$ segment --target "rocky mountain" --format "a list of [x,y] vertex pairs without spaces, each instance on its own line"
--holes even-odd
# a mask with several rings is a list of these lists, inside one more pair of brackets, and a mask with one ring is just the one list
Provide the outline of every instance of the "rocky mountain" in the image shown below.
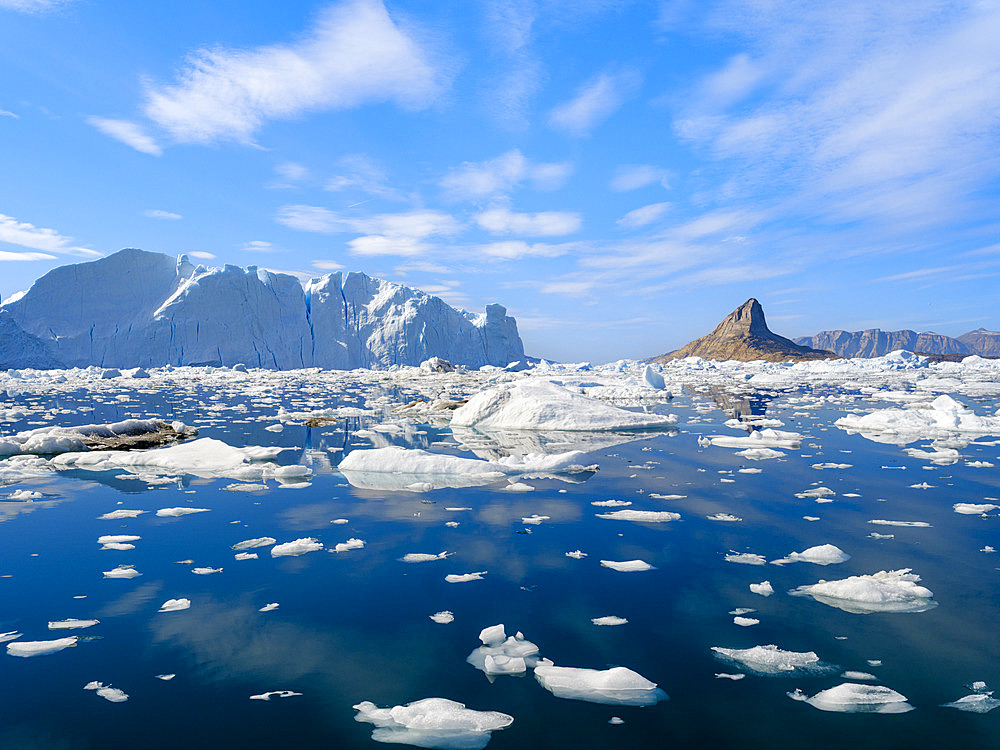
[[767,326],[762,307],[756,299],[751,298],[731,313],[709,334],[693,341],[678,350],[652,358],[650,362],[661,362],[693,356],[705,359],[750,361],[757,360],[777,361],[823,359],[834,356],[829,352],[814,350],[773,333]]
[[42,276],[25,294],[14,296],[0,308],[0,352],[6,353],[4,367],[29,367],[46,360],[49,366],[147,367],[165,365],[245,365],[273,369],[312,367],[347,369],[419,364],[434,355],[467,366],[504,365],[525,357],[515,321],[501,305],[490,305],[479,315],[456,310],[436,296],[359,273],[331,273],[303,284],[295,277],[256,268],[227,265],[222,269],[194,265],[183,255],[177,258],[130,248],[96,261],[59,267]]
[[971,352],[984,357],[995,357],[1000,358],[1000,332],[989,331],[983,328],[969,332],[957,337],[957,340],[967,346]]

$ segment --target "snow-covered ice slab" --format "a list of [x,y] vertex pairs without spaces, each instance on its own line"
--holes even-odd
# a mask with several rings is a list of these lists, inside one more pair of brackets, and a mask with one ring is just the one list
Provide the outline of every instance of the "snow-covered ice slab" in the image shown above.
[[6,647],[8,655],[19,657],[30,657],[54,654],[67,648],[76,646],[78,639],[77,635],[64,638],[42,641],[16,641],[8,642]]
[[943,704],[942,707],[949,707],[968,712],[979,713],[986,713],[1000,706],[1000,700],[996,699],[992,697],[992,692],[986,693],[975,693],[964,696],[955,701]]
[[625,561],[619,561],[601,560],[600,563],[603,566],[619,572],[641,572],[656,569],[652,565],[640,559]]
[[59,621],[52,621],[48,622],[48,630],[73,629],[86,629],[100,624],[100,620],[94,619],[67,619]]
[[681,518],[681,514],[667,511],[647,511],[631,509],[625,509],[604,513],[595,514],[598,518],[614,520],[630,521],[644,523],[662,523],[677,520]]
[[653,683],[627,667],[616,667],[606,670],[540,665],[533,671],[539,683],[557,697],[611,705],[649,706],[668,698],[667,694]]
[[895,691],[883,686],[861,684],[848,682],[808,697],[798,689],[787,695],[796,700],[803,701],[823,711],[850,713],[879,713],[888,714],[903,713],[913,710],[913,706],[908,703],[906,697]]
[[788,593],[797,596],[810,596],[820,602],[852,613],[863,614],[882,612],[917,613],[932,609],[937,605],[930,590],[919,584],[920,576],[912,573],[909,568],[891,571],[882,571],[869,575],[852,576],[845,579],[833,581],[821,581],[816,584],[801,586]]
[[752,432],[748,435],[739,437],[731,436],[713,436],[709,438],[713,446],[745,449],[774,449],[778,448],[791,449],[800,449],[802,437],[799,433],[788,431],[781,431],[769,428]]
[[492,732],[505,728],[513,723],[513,717],[496,711],[478,711],[466,708],[465,704],[442,698],[427,698],[422,700],[387,708],[378,708],[373,702],[365,701],[353,706],[358,712],[354,720],[376,725],[371,737],[375,741],[394,744],[406,744],[443,750],[482,750],[490,741]]
[[677,415],[659,415],[628,411],[588,397],[578,392],[541,378],[531,378],[510,383],[506,383],[474,395],[468,402],[454,411],[451,425],[471,427],[481,430],[539,430],[594,431],[663,428],[677,424]]
[[848,560],[852,557],[833,544],[824,544],[808,548],[801,552],[793,552],[783,558],[771,561],[771,564],[780,565],[799,562],[806,562],[826,566],[824,565],[838,564]]
[[913,405],[909,408],[879,410],[862,416],[849,414],[836,420],[835,425],[849,432],[858,432],[875,441],[906,444],[921,439],[952,436],[959,434],[978,435],[1000,435],[1000,416],[981,416],[947,394],[936,397],[929,405]]
[[271,548],[271,557],[292,556],[299,556],[309,552],[321,550],[323,547],[323,543],[312,537],[307,537],[276,545]]
[[757,675],[770,676],[822,675],[837,671],[837,666],[823,663],[814,652],[798,652],[782,650],[774,644],[744,649],[736,649],[721,647],[711,647],[717,658]]

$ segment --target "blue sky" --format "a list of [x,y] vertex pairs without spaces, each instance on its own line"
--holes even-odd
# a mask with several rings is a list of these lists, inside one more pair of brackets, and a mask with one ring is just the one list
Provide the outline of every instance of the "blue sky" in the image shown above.
[[195,256],[208,265],[254,265],[311,276],[339,269],[361,271],[426,290],[469,310],[500,301],[516,316],[528,352],[557,359],[602,361],[659,354],[702,334],[751,295],[761,300],[773,330],[793,337],[833,328],[911,328],[955,335],[977,327],[1000,328],[1000,53],[1000,3],[862,2],[547,0],[272,2],[258,0],[140,3],[115,0],[0,0],[0,294],[6,299],[51,268],[131,247]]

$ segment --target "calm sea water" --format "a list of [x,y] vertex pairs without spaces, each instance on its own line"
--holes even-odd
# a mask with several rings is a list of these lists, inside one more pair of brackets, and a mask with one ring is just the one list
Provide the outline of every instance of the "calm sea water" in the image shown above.
[[[316,430],[290,425],[276,434],[252,418],[277,411],[210,392],[151,389],[101,395],[81,391],[52,396],[3,395],[8,403],[43,404],[60,424],[156,415],[182,419],[233,445],[287,445],[280,463],[310,463],[316,472],[309,487],[249,493],[223,491],[233,480],[193,479],[157,486],[107,473],[70,472],[0,490],[33,489],[45,494],[33,503],[0,502],[0,631],[21,630],[29,641],[79,634],[78,647],[26,660],[0,655],[0,748],[372,748],[371,725],[354,722],[352,705],[366,699],[385,707],[439,696],[514,716],[514,725],[493,735],[489,748],[830,748],[997,747],[1000,712],[978,716],[938,706],[966,694],[975,679],[1000,688],[997,634],[999,557],[979,550],[1000,544],[998,518],[956,515],[951,504],[1000,497],[998,470],[968,467],[966,461],[998,461],[1000,446],[972,445],[954,466],[935,466],[831,426],[841,411],[762,397],[754,406],[804,435],[802,448],[773,461],[746,461],[730,449],[698,446],[698,435],[739,434],[721,425],[727,416],[705,397],[688,394],[657,410],[680,415],[677,431],[621,437],[624,442],[592,451],[600,470],[581,481],[527,480],[534,492],[503,492],[504,484],[418,493],[357,489],[329,467],[346,451],[372,444],[352,433],[381,420],[355,419]],[[464,661],[484,627],[503,622],[509,634],[519,630],[558,665],[597,668],[623,664],[660,685],[671,699],[643,709],[556,699],[529,676],[489,679]],[[877,675],[878,682],[904,694],[917,710],[898,715],[824,713],[785,695],[797,687],[810,695],[845,681],[840,676],[715,678],[738,670],[713,658],[712,646],[742,648],[772,643],[792,651],[814,651],[826,662]],[[901,567],[914,569],[940,606],[920,614],[852,614],[785,593],[798,585]],[[273,559],[263,547],[258,560],[235,561],[230,545],[264,535],[282,542],[312,535],[329,547],[353,537],[365,540],[365,548]],[[770,560],[828,542],[853,556],[843,565],[749,566],[724,561],[727,551],[759,553]],[[676,511],[682,520],[660,525],[598,519],[592,501],[629,500],[633,509]],[[450,439],[449,429],[425,425],[382,441],[419,448]],[[96,539],[103,534],[141,535],[132,551],[99,551]],[[123,689],[130,700],[111,704],[82,687],[94,679]],[[649,572],[621,573],[601,567],[599,561],[637,558],[657,566]],[[66,618],[98,618],[102,623],[85,631],[47,631],[46,622]],[[793,496],[819,483],[838,493],[829,504]],[[446,559],[414,565],[398,561],[407,552],[454,552]],[[101,572],[132,563],[143,575],[131,580],[104,580]],[[211,512],[158,519],[156,509],[188,504]],[[746,629],[732,623],[733,608],[753,608],[760,624]],[[313,394],[313,406],[357,403],[355,396]],[[293,690],[303,695],[261,703],[248,697],[271,690]],[[924,521],[930,528],[875,527],[870,519]],[[135,519],[97,520],[117,507],[149,511]],[[450,585],[446,574],[488,571],[483,580]],[[190,598],[186,612],[157,613],[165,599]],[[751,593],[747,585],[768,579],[777,593],[767,599]],[[622,627],[596,627],[590,620],[608,614],[629,619]],[[817,462],[850,463],[850,470],[815,470]],[[428,615],[452,610],[454,623],[438,625]],[[720,511],[740,516],[738,524],[707,520]],[[223,572],[193,576],[188,560]],[[551,517],[536,527],[521,522],[534,513]],[[5,426],[5,432],[31,428],[30,419]],[[459,447],[437,444],[429,449],[463,454]],[[579,548],[589,556],[578,561],[563,554]],[[871,531],[895,535],[873,540]]]

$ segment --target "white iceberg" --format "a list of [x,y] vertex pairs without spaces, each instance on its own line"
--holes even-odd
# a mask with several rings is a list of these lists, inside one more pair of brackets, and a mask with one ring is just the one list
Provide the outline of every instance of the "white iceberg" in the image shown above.
[[771,596],[774,592],[774,589],[770,581],[761,581],[763,582],[749,584],[749,588],[752,593],[767,597]]
[[852,557],[845,553],[839,548],[831,544],[824,544],[808,548],[801,552],[793,552],[783,558],[771,561],[771,564],[780,565],[799,562],[806,562],[824,566],[834,564],[838,564],[848,560]]
[[798,449],[801,445],[802,435],[796,432],[775,430],[771,428],[753,431],[748,435],[739,437],[731,436],[711,436],[709,440],[713,446],[736,448],[747,450],[768,449],[774,450],[778,448],[791,449]]
[[67,619],[59,621],[52,621],[48,622],[48,630],[71,629],[85,629],[95,626],[100,623],[100,620],[94,619]]
[[130,565],[121,565],[110,571],[104,571],[103,574],[104,578],[115,579],[131,579],[141,575],[142,574]]
[[235,551],[239,551],[273,545],[275,544],[277,540],[271,537],[262,537],[245,540],[237,543],[231,546],[231,549]]
[[444,610],[446,611],[440,611],[429,616],[430,619],[436,623],[441,624],[448,624],[454,621],[454,614],[450,611]]
[[346,551],[364,548],[365,544],[364,540],[357,538],[350,538],[344,542],[336,544],[333,550],[336,553],[344,552]]
[[407,563],[413,563],[426,562],[445,559],[450,555],[446,550],[438,554],[424,553],[407,553],[399,560]]
[[817,675],[828,673],[836,670],[836,666],[824,664],[814,652],[798,652],[782,650],[774,644],[744,649],[734,649],[722,647],[712,647],[712,651],[722,660],[745,669],[754,674],[764,676],[785,676],[806,674]]
[[400,706],[389,708],[378,708],[373,702],[365,701],[353,706],[358,712],[354,720],[373,724],[376,728],[371,735],[373,740],[386,743],[414,745],[418,747],[446,750],[482,750],[490,741],[492,732],[505,728],[513,722],[513,717],[496,711],[478,711],[466,708],[464,704],[441,698],[427,698]]
[[16,641],[8,642],[6,647],[8,655],[19,657],[30,657],[54,654],[67,648],[76,646],[78,639],[77,635],[64,638],[44,641]]
[[469,582],[479,580],[483,580],[483,576],[487,575],[487,571],[476,572],[463,574],[450,574],[445,577],[446,582],[455,583]]
[[851,713],[876,713],[891,714],[908,712],[914,708],[908,703],[906,697],[895,691],[883,686],[860,684],[847,682],[816,694],[810,698],[806,696],[799,690],[789,693],[789,697],[805,702],[823,711]]
[[178,611],[189,609],[191,606],[191,601],[186,598],[182,598],[178,599],[169,599],[163,603],[158,611],[162,613]]
[[1000,508],[1000,505],[992,504],[954,503],[953,508],[955,513],[966,515],[982,515],[996,509]]
[[484,645],[473,650],[467,658],[467,662],[491,677],[502,675],[513,675],[524,674],[528,668],[535,668],[540,662],[538,655],[539,650],[537,645],[529,641],[519,632],[513,636],[507,637],[503,624],[482,629],[480,639]]
[[667,694],[653,683],[627,667],[616,667],[605,670],[598,670],[541,664],[533,671],[539,683],[557,697],[611,705],[649,706],[668,698]]
[[281,698],[285,698],[297,696],[301,696],[303,694],[301,693],[289,690],[276,690],[250,696],[250,700],[255,700],[270,701],[273,697]]
[[134,518],[146,512],[143,510],[138,510],[120,509],[97,516],[100,520],[116,520],[128,518]]
[[810,596],[817,601],[852,613],[861,614],[881,612],[915,613],[927,611],[937,605],[930,590],[919,584],[920,576],[912,573],[910,568],[891,571],[880,571],[874,574],[856,576],[834,581],[821,581],[816,584],[801,586],[788,593],[797,596]]
[[601,560],[600,563],[603,566],[619,572],[642,572],[654,569],[654,566],[640,559],[625,561],[619,561]]
[[976,693],[967,695],[952,702],[942,704],[943,707],[949,707],[968,712],[979,713],[987,713],[1000,705],[1000,700],[996,699],[992,697],[992,692],[986,693]]
[[111,702],[117,703],[127,701],[129,696],[123,691],[117,688],[95,681],[93,681],[84,686],[84,690],[95,690],[97,695]]
[[610,615],[612,616],[604,616],[591,619],[591,623],[597,626],[617,626],[627,624],[628,620],[626,618]]
[[668,522],[680,519],[681,514],[667,511],[646,511],[630,509],[621,510],[604,513],[595,514],[597,518],[616,520],[630,521],[644,523],[659,523]]
[[173,507],[169,508],[163,508],[156,511],[156,516],[161,517],[180,517],[186,515],[201,513],[210,511],[210,509],[204,508],[182,507]]
[[323,543],[311,537],[301,538],[272,547],[271,552],[271,557],[292,556],[299,556],[313,551],[317,551],[323,548]]

